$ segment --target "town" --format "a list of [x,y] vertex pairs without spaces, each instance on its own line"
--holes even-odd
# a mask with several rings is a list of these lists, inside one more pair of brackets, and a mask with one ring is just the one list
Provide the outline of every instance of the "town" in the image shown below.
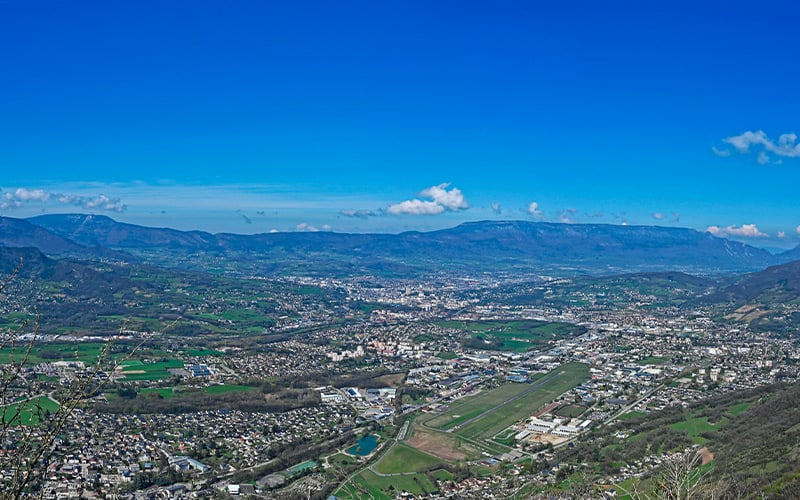
[[[432,497],[545,491],[564,478],[570,464],[558,462],[558,452],[576,446],[590,431],[672,407],[685,407],[712,396],[797,380],[800,349],[796,340],[767,332],[748,331],[746,323],[715,320],[711,308],[683,309],[665,306],[660,298],[633,292],[618,306],[600,304],[607,292],[572,293],[560,301],[571,281],[542,278],[529,284],[482,278],[425,281],[329,280],[317,284],[298,277],[291,286],[319,286],[321,298],[330,292],[343,299],[338,316],[329,307],[311,318],[308,298],[281,306],[287,316],[306,318],[272,323],[262,331],[269,343],[253,343],[258,336],[208,336],[198,348],[189,338],[164,332],[123,331],[98,367],[92,364],[103,338],[47,333],[16,339],[17,345],[32,344],[21,377],[14,382],[19,420],[28,424],[9,428],[9,432],[39,432],[32,420],[47,419],[68,387],[85,378],[93,379],[94,394],[73,412],[61,430],[44,474],[44,496],[56,498],[128,497],[132,498],[242,496],[290,497],[304,494],[357,499],[374,490],[385,496]],[[596,481],[608,488],[640,475],[666,458],[656,456],[622,466]],[[554,298],[532,304],[509,300],[510,290]],[[3,470],[5,480],[13,479],[14,470]]]

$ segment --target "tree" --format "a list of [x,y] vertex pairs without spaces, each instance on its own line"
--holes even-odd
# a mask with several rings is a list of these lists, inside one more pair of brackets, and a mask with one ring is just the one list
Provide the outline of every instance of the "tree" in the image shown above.
[[[57,391],[49,387],[31,367],[32,355],[41,336],[40,318],[37,311],[29,317],[24,317],[17,327],[0,328],[0,404],[2,416],[0,422],[0,500],[15,499],[30,495],[42,495],[47,473],[53,461],[56,447],[60,440],[59,435],[79,407],[102,390],[108,379],[96,376],[108,366],[109,354],[117,339],[112,337],[104,345],[96,360],[83,368],[76,364],[77,369],[67,383]],[[24,263],[21,259],[19,265],[0,282],[0,295],[7,298],[13,281],[17,276]],[[148,339],[145,338],[133,348],[128,356],[134,352]]]

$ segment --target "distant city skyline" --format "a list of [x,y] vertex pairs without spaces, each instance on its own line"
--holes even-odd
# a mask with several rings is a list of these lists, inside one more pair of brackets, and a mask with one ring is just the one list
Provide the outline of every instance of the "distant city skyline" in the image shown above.
[[498,219],[691,227],[759,246],[790,248],[800,243],[800,156],[796,58],[798,5],[779,1],[759,8],[743,2],[705,1],[649,5],[643,2],[546,4],[507,2],[262,2],[258,1],[84,2],[12,0],[0,3],[0,42],[4,47],[0,103],[0,215],[13,217],[72,212],[106,214],[122,222],[217,232],[252,233],[279,231],[396,232],[451,227],[466,221]]

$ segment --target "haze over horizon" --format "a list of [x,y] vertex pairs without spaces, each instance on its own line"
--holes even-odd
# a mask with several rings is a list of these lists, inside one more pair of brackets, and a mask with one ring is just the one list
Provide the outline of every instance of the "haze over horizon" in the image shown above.
[[2,56],[5,73],[0,80],[0,215],[18,217],[71,212],[106,214],[121,222],[217,232],[252,233],[279,231],[397,232],[451,227],[463,222],[489,219],[651,225],[689,227],[760,246],[789,248],[800,243],[800,145],[797,140],[796,58],[796,4],[780,1],[756,11],[750,3],[712,1],[656,6],[627,1],[610,6],[586,2],[544,6],[515,3],[443,2],[374,3],[274,2],[64,2],[45,0],[0,3],[0,43],[9,48]]

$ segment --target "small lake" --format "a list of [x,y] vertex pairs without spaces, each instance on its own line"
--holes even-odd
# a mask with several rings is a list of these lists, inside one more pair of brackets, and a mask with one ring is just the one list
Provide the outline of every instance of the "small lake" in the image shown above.
[[371,454],[376,449],[378,442],[378,436],[374,435],[366,435],[358,440],[356,444],[346,450],[347,453],[353,455],[362,457]]

